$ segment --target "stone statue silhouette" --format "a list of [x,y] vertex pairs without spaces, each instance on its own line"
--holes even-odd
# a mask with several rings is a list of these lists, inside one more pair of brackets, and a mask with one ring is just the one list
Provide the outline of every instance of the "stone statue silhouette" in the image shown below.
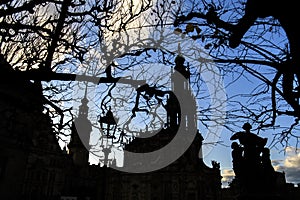
[[299,39],[300,32],[295,21],[298,17],[299,9],[297,5],[297,1],[291,0],[282,1],[280,0],[247,0],[244,16],[239,20],[238,24],[233,27],[232,33],[229,39],[229,43],[230,47],[235,48],[241,43],[241,39],[247,31],[255,22],[259,18],[265,18],[271,16],[278,20],[280,24],[284,30],[288,39],[290,47],[290,51],[291,61],[290,59],[287,66],[282,65],[278,70],[282,72],[283,78],[282,82],[283,88],[283,92],[290,104],[295,104],[294,100],[295,96],[293,91],[293,87],[294,73],[297,77],[298,81],[300,80],[300,69],[299,71],[300,63],[300,37]]
[[242,175],[242,171],[244,163],[243,152],[243,147],[240,146],[237,142],[233,142],[231,146],[232,150],[232,159],[233,169],[236,176],[236,177],[240,178]]
[[262,173],[265,179],[264,182],[265,182],[267,186],[266,190],[271,191],[276,187],[276,176],[275,171],[272,165],[270,157],[270,151],[268,148],[264,148],[262,152],[261,161],[262,170],[261,171],[261,175]]
[[271,163],[270,154],[270,150],[268,148],[264,148],[262,152],[261,161],[262,166],[264,170],[264,172],[269,173],[269,172],[273,172],[275,171]]
[[231,136],[230,140],[237,140],[237,138],[242,146],[243,144],[244,151],[244,155],[245,159],[249,159],[250,157],[248,156],[255,156],[252,154],[256,153],[260,153],[266,144],[267,142],[267,138],[262,138],[255,134],[250,132],[250,131],[252,127],[249,123],[245,123],[243,126],[244,132],[238,132]]
[[245,123],[242,128],[246,131],[241,131],[233,134],[230,140],[239,140],[240,145],[235,142],[232,143],[232,150],[233,148],[232,154],[233,162],[232,160],[234,172],[236,173],[237,178],[239,178],[243,185],[247,188],[253,183],[253,179],[261,170],[261,160],[260,155],[265,146],[267,142],[267,138],[262,138],[255,134],[250,132],[252,127],[249,123]]
[[231,146],[232,150],[232,164],[236,179],[240,188],[240,193],[243,197],[239,198],[244,200],[244,197],[250,195],[254,193],[258,195],[263,194],[273,194],[276,187],[276,174],[274,169],[271,163],[270,156],[270,150],[264,146],[267,144],[267,138],[263,138],[249,131],[253,128],[249,123],[245,123],[243,126],[244,131],[236,132],[238,133],[233,134],[230,140],[239,140],[239,143],[234,141]]
[[[267,139],[263,138],[260,137],[255,134],[250,132],[250,131],[252,127],[249,123],[245,123],[242,128],[246,131],[242,131],[238,132],[231,136],[230,140],[239,140],[239,142],[242,148],[243,152],[243,165],[238,167],[240,167],[241,168],[235,170],[242,171],[248,171],[252,169],[252,171],[258,169],[261,158],[259,157],[267,141]],[[233,157],[233,163],[240,162],[241,158],[237,159],[236,161]],[[235,144],[233,144],[233,145],[235,149],[233,150],[239,150]]]

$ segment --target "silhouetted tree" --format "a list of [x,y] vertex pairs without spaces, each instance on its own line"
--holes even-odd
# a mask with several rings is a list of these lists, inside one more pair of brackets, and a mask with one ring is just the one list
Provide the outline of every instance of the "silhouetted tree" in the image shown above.
[[[126,28],[127,24],[136,19],[139,15],[150,7],[151,2],[147,0],[136,4],[130,1],[82,0],[35,0],[29,1],[25,0],[17,1],[1,1],[0,8],[0,42],[1,50],[0,54],[1,68],[1,81],[6,82],[19,80],[32,80],[37,85],[42,85],[44,108],[51,118],[55,118],[53,125],[58,136],[69,133],[64,130],[70,130],[71,122],[73,120],[72,105],[72,92],[74,84],[76,78],[96,83],[112,83],[118,80],[111,77],[110,67],[103,71],[106,67],[100,67],[94,71],[92,75],[87,73],[89,70],[84,68],[84,63],[87,63],[92,51],[97,52],[103,45],[104,41],[108,41],[108,33],[114,33]],[[102,64],[109,66],[114,56],[107,51],[105,56],[108,61]],[[120,48],[116,44],[113,48]],[[99,80],[99,76],[103,77]]]
[[[298,53],[298,31],[291,19],[297,18],[297,8],[293,2],[269,1],[242,0],[230,1],[198,1],[190,0],[186,7],[183,6],[174,24],[177,28],[196,40],[208,50],[220,69],[227,75],[234,73],[241,76],[233,76],[231,84],[235,81],[244,77],[250,81],[245,83],[245,87],[253,80],[257,82],[257,87],[250,91],[244,92],[247,94],[237,95],[239,99],[229,97],[229,104],[240,108],[234,108],[230,111],[229,118],[234,117],[239,120],[250,120],[257,125],[258,129],[266,129],[276,127],[280,130],[275,136],[274,144],[289,145],[289,139],[293,138],[298,143],[299,135],[297,134],[299,118],[299,84],[297,67],[299,62]],[[290,121],[286,127],[280,126],[280,116],[286,116]],[[240,102],[244,97],[248,99],[244,102]]]
[[[73,119],[71,100],[74,85],[81,80],[89,81],[96,84],[101,83],[111,84],[102,93],[108,96],[106,98],[113,99],[110,91],[114,85],[125,72],[134,66],[156,62],[173,66],[174,54],[162,49],[157,51],[155,45],[145,47],[148,38],[143,36],[145,27],[157,27],[174,29],[175,33],[192,38],[199,46],[205,49],[225,78],[228,87],[240,79],[249,79],[257,81],[257,86],[254,90],[228,97],[228,104],[230,109],[227,116],[228,120],[227,128],[239,127],[246,118],[257,124],[259,128],[271,128],[277,125],[279,116],[291,116],[294,120],[286,128],[282,128],[275,136],[276,142],[282,142],[285,146],[291,137],[298,139],[298,135],[293,133],[297,128],[299,118],[298,87],[298,78],[288,71],[293,60],[290,49],[295,45],[291,40],[289,44],[287,35],[278,20],[268,13],[265,18],[257,18],[251,22],[247,31],[235,47],[229,45],[229,40],[244,15],[246,1],[238,0],[234,1],[176,0],[158,1],[144,0],[139,1],[75,0],[14,0],[0,2],[0,43],[1,81],[10,81],[11,77],[18,79],[31,80],[37,85],[42,86],[44,108],[51,117],[57,119],[53,121],[53,125],[58,135],[68,134],[64,130],[69,130]],[[190,69],[196,98],[205,98],[202,92],[203,80],[197,66],[190,65]],[[209,114],[210,106],[199,108],[198,113],[204,124],[214,119]],[[284,87],[284,77],[289,77],[287,87]],[[139,40],[132,40],[133,32]],[[122,62],[116,63],[117,58],[123,58]],[[143,17],[144,12],[149,15]],[[105,106],[105,99],[101,106]]]

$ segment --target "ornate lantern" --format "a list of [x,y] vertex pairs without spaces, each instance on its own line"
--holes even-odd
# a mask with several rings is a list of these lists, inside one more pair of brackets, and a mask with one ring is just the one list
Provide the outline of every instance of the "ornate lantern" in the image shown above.
[[109,138],[116,139],[115,134],[117,126],[118,119],[117,119],[114,117],[112,112],[111,109],[109,109],[106,114],[105,116],[100,116],[98,121],[100,124],[100,126],[107,138]]

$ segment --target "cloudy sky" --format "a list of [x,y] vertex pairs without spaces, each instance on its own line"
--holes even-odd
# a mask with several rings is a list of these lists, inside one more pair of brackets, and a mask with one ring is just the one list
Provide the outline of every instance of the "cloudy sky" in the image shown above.
[[[296,151],[296,147],[287,147],[285,153],[280,149],[271,149],[271,157],[273,164],[275,170],[281,172],[285,171],[287,182],[300,183],[300,153]],[[224,142],[223,145],[219,145],[215,146],[211,152],[203,152],[204,156],[204,160],[207,165],[211,167],[211,161],[215,160],[219,162],[221,167],[224,185],[231,180],[234,175],[232,168],[231,160],[231,150],[230,146],[231,142],[229,138],[234,133],[226,132],[226,129],[222,134],[220,140]],[[240,94],[248,91],[252,91],[257,85],[254,83],[258,80],[253,79],[253,81],[249,82],[249,76],[247,79],[247,84],[239,82],[236,82],[236,85],[232,84],[226,90],[233,96],[236,94]],[[144,12],[140,19],[129,24],[129,28],[138,27],[142,25],[146,25],[150,23],[149,21],[153,20],[150,12]],[[129,42],[128,47],[132,43],[134,43],[136,38],[132,36],[138,35],[140,37],[148,37],[149,30],[140,30],[139,34],[133,31],[136,29],[128,29],[132,31],[131,40]],[[128,12],[127,3],[132,1],[124,1],[123,7],[120,7],[121,13]],[[261,136],[269,138],[269,142],[272,141],[273,132],[265,132]],[[140,5],[138,0],[134,0],[134,10],[138,11],[140,9]],[[108,47],[112,38],[112,36],[108,36],[106,43]],[[92,52],[91,52],[93,56],[99,59],[98,54],[97,56]],[[206,148],[204,145],[204,150],[207,149],[211,150],[211,148]],[[118,18],[117,15],[113,20]],[[116,27],[119,24],[115,23]],[[128,39],[125,36],[124,39]],[[241,131],[240,129],[235,131]],[[144,34],[140,34],[141,32]],[[93,49],[90,51],[94,51]],[[121,49],[117,49],[118,51]],[[243,87],[239,86],[243,85]]]
[[[281,172],[285,171],[287,182],[300,183],[300,153],[296,151],[296,147],[289,147],[285,149],[271,149],[271,157],[273,165],[275,170]],[[222,134],[220,139],[224,145],[216,145],[211,152],[211,148],[204,147],[204,151],[203,154],[205,163],[209,166],[211,166],[211,161],[214,160],[220,162],[223,177],[222,181],[224,185],[231,180],[234,175],[232,168],[231,150],[230,145],[232,141],[228,140],[233,133],[224,130]],[[252,91],[253,89],[257,87],[257,80],[253,79],[253,80],[248,77],[247,76],[247,80],[240,80],[243,82],[236,82],[236,84],[231,84],[230,87],[226,88],[232,97],[237,94],[242,94],[248,91]],[[149,21],[153,20],[149,12],[145,12],[140,19],[130,24],[130,28],[150,23]],[[270,131],[261,134],[260,136],[269,138],[268,143],[266,146],[269,147],[270,143],[273,139],[274,132]],[[135,10],[139,11],[140,5],[138,0],[134,0],[135,4]],[[143,31],[144,37],[148,37],[148,29]],[[122,12],[126,12],[126,3],[123,7]],[[205,152],[205,149],[209,149],[209,152]],[[134,35],[141,35],[139,34],[131,34]],[[243,81],[247,81],[246,84]],[[241,131],[240,129],[235,131]],[[128,1],[124,1],[125,3]],[[243,87],[239,86],[243,85]]]
[[272,162],[275,170],[277,171],[281,171],[285,172],[287,181],[290,182],[296,183],[300,183],[300,149],[296,149],[295,147],[290,147],[286,148],[286,155],[284,159],[282,160],[273,160]]
[[[273,166],[276,172],[284,172],[285,174],[286,180],[288,183],[292,183],[296,184],[300,183],[300,149],[296,149],[295,147],[287,147],[286,149],[285,156],[284,153],[280,154],[273,154],[273,156],[271,156]],[[229,186],[228,185],[228,183],[231,182],[234,176],[234,172],[233,172],[231,164],[230,163],[229,165],[227,160],[226,162],[223,162],[222,173],[222,181],[223,187]],[[278,158],[282,157],[282,159],[272,159],[272,157]],[[231,160],[230,156],[224,159],[229,159]],[[272,149],[271,153],[275,151],[273,150]],[[227,163],[228,165],[227,167],[226,165]],[[221,165],[222,167],[222,162]]]

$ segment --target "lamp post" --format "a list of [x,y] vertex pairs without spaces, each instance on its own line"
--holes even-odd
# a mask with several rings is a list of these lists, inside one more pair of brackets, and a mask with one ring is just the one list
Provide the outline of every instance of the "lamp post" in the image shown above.
[[105,116],[100,116],[98,121],[100,124],[101,129],[103,130],[107,138],[116,139],[115,134],[117,126],[118,119],[117,119],[114,117],[112,112],[111,109],[109,109],[106,114]]
[[104,154],[104,159],[102,160],[104,164],[104,167],[107,167],[108,166],[108,162],[112,159],[108,159],[108,157],[111,152],[111,147],[104,147],[104,145],[102,150]]
[[[107,167],[108,163],[110,160],[108,157],[111,152],[112,144],[114,143],[113,140],[116,139],[115,134],[117,127],[117,123],[118,121],[119,120],[114,117],[112,112],[110,108],[104,116],[99,116],[99,120],[98,121],[100,124],[101,130],[102,130],[104,134],[103,137],[107,139],[106,140],[107,145],[101,145],[103,153],[104,153],[104,159],[100,160],[104,162],[104,167]],[[111,145],[108,145],[109,141],[107,140],[111,139]]]
[[[119,134],[118,139],[115,135],[117,128],[118,119],[114,117],[113,113],[112,112],[110,107],[107,113],[103,116],[99,115],[98,117],[98,121],[100,125],[101,131],[102,129],[103,134],[101,137],[102,142],[101,147],[104,154],[104,158],[99,161],[103,162],[105,167],[107,167],[108,163],[113,159],[109,159],[109,155],[114,144],[118,144],[119,142],[120,146],[118,146],[123,148],[126,143],[128,143],[127,133],[123,130],[119,130],[118,128]],[[104,142],[105,140],[105,144],[104,146]]]

